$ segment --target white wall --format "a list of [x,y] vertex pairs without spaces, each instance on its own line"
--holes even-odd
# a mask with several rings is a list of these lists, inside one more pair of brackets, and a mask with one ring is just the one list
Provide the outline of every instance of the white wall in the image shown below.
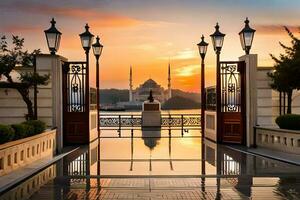
[[257,124],[264,127],[273,127],[274,125],[273,120],[276,116],[276,113],[273,113],[273,91],[270,87],[270,80],[268,76],[267,77],[267,73],[272,71],[274,69],[270,67],[258,67],[257,70],[256,84],[257,86]]
[[[37,72],[41,75],[46,74],[50,74],[50,79],[48,84],[44,86],[38,86],[37,102],[38,104],[38,119],[44,121],[48,127],[57,127],[57,145],[59,150],[62,146],[62,84],[62,63],[67,59],[60,56],[54,56],[46,54],[42,54],[37,56]],[[10,124],[19,123],[25,121],[25,114],[27,114],[27,109],[26,105],[22,99],[21,95],[14,89],[6,89],[0,88],[0,124]],[[30,93],[30,97],[33,103],[33,90],[31,89]]]
[[[270,67],[258,67],[257,70],[257,76],[256,80],[257,84],[257,115],[258,119],[257,121],[258,125],[265,127],[277,127],[276,123],[275,122],[276,117],[279,116],[279,92],[276,91],[271,89],[270,84],[270,79],[267,75],[268,72],[272,72],[274,68]],[[293,95],[292,108],[292,113],[299,114],[300,114],[300,91],[295,90]]]

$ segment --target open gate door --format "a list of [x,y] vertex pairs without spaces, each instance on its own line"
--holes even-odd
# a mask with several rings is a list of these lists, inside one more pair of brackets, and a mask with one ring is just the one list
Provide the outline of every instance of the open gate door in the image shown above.
[[85,144],[89,142],[89,93],[88,76],[88,72],[86,62],[67,62],[63,64],[63,85],[62,83],[63,91],[63,130],[64,144]]
[[244,61],[240,61],[238,62],[220,62],[220,87],[221,91],[220,114],[220,136],[221,142],[226,143],[230,143],[245,144],[245,110],[246,106],[245,89],[245,66],[246,66]]

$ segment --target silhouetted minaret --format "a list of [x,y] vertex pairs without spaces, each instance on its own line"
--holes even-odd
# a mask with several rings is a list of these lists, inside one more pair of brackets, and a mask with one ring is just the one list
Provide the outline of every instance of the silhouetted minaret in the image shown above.
[[129,84],[129,88],[130,86],[129,91],[129,100],[130,102],[133,101],[133,94],[132,89],[133,91],[132,77],[132,66],[130,66],[130,71]]
[[172,97],[171,90],[171,74],[170,63],[169,61],[168,70],[168,98],[170,99]]

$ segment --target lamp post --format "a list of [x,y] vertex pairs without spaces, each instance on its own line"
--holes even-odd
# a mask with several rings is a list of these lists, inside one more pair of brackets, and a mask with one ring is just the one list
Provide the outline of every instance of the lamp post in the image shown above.
[[[219,31],[219,27],[218,22],[215,27],[215,31],[214,33],[210,35],[212,39],[213,46],[217,56],[217,61],[216,80],[216,94],[217,100],[216,105],[217,125],[216,124],[217,130],[217,141],[220,141],[221,131],[221,123],[220,125],[221,119],[221,88],[220,69],[220,55],[223,44],[224,39],[225,35]],[[219,199],[220,189],[220,179],[218,176],[217,181],[217,195],[216,199]],[[216,170],[217,168],[217,173],[220,172],[221,167],[219,162],[218,164],[217,162]],[[221,153],[217,152],[217,160],[220,160],[220,154]]]
[[[52,20],[49,22],[51,23],[51,27],[48,29],[44,31],[47,43],[47,45],[51,55],[55,55],[59,48],[60,44],[61,37],[62,33],[56,29],[55,25],[56,23],[56,22],[53,17]],[[37,119],[37,85],[35,82],[34,87],[34,109],[35,117],[33,118]],[[36,55],[34,55],[34,74],[36,74]]]
[[85,51],[86,57],[86,77],[85,82],[86,92],[85,101],[86,109],[88,112],[89,108],[89,97],[90,93],[89,92],[89,52],[93,41],[94,35],[89,32],[89,27],[87,23],[85,26],[85,32],[79,34],[81,41],[82,46]]
[[97,100],[97,113],[98,121],[97,119],[98,125],[97,123],[98,138],[100,135],[100,125],[99,120],[100,118],[99,113],[100,106],[99,93],[99,59],[101,55],[103,47],[104,46],[100,43],[100,39],[99,36],[97,36],[96,41],[92,46],[94,55],[96,59],[96,84],[97,92],[96,96]]
[[53,17],[50,23],[51,23],[51,27],[43,32],[45,32],[45,34],[46,38],[48,47],[51,54],[54,55],[58,51],[60,43],[60,41],[62,33],[57,30],[55,26],[56,22]]
[[254,36],[254,34],[256,30],[251,28],[249,25],[249,21],[247,17],[245,21],[244,20],[245,26],[240,32],[239,35],[240,35],[240,39],[242,47],[246,54],[247,55],[249,54],[252,44]]
[[215,27],[215,31],[214,33],[210,35],[212,39],[213,46],[216,53],[216,62],[217,66],[216,73],[216,94],[217,100],[216,105],[217,123],[217,136],[218,142],[220,139],[220,132],[221,128],[219,123],[220,123],[221,102],[221,89],[220,70],[220,55],[223,44],[224,39],[225,35],[219,31],[219,27],[218,22]]
[[207,50],[208,45],[209,44],[204,41],[204,37],[202,34],[201,41],[201,42],[197,44],[199,51],[199,52],[201,59],[201,125],[202,133],[202,137],[203,139],[205,135],[204,124],[204,119],[206,103],[205,84],[205,68],[204,70],[205,65],[204,61]]

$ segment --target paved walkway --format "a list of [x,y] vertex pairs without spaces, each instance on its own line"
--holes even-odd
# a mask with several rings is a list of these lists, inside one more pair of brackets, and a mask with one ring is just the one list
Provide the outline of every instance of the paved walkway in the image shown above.
[[[169,138],[161,138],[157,151],[162,153],[156,155],[157,162],[145,161],[141,162],[137,159],[145,159],[149,157],[148,152],[143,147],[145,141],[137,138],[135,143],[136,151],[130,147],[131,141],[126,139],[104,141],[100,143],[94,143],[82,147],[25,180],[1,196],[0,200],[21,199],[46,200],[105,199],[263,199],[300,199],[300,167],[259,156],[252,155],[206,141],[202,144],[198,140],[189,138],[174,140],[172,144],[175,148],[171,148]],[[133,169],[130,162],[119,161],[120,158],[129,160],[133,162]],[[125,149],[121,152],[115,151],[116,147]],[[198,159],[195,162],[186,161],[190,159]],[[138,174],[131,173],[131,169]],[[155,155],[154,149],[151,155]],[[101,150],[99,155],[97,150]]]
[[[91,188],[86,188],[85,181],[83,180],[74,181],[72,185],[67,187],[63,187],[60,185],[55,185],[53,188],[51,185],[47,185],[41,188],[31,199],[35,200],[46,199],[88,199],[92,200],[101,199],[155,199],[224,199],[274,199],[272,200],[288,198],[289,199],[299,199],[298,193],[300,188],[300,183],[294,182],[286,183],[283,187],[278,187],[276,180],[273,178],[258,178],[248,177],[247,180],[243,177],[237,177],[228,179],[224,178],[218,182],[215,178],[209,178],[204,181],[197,178],[181,178],[157,179],[153,178],[147,179],[106,179],[102,180],[92,179],[90,180]],[[245,180],[241,181],[245,184],[236,184],[240,178]],[[101,188],[96,185],[101,182]],[[215,183],[220,183],[218,188]],[[52,195],[56,193],[55,197]]]

